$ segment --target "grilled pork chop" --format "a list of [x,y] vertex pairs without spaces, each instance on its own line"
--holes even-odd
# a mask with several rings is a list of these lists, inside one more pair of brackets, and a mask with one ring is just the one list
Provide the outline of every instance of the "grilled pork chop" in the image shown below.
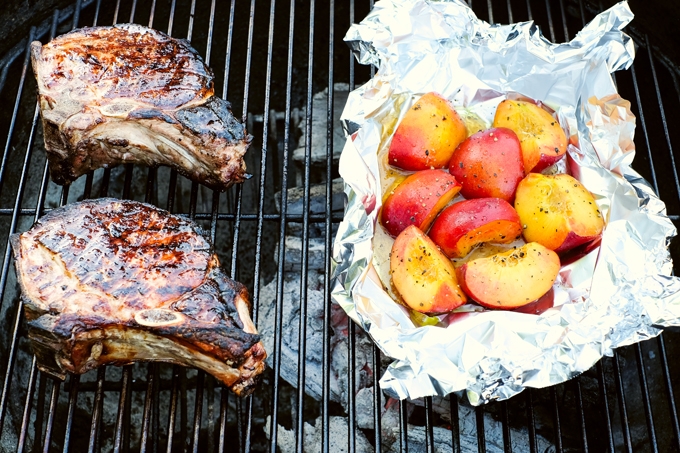
[[39,42],[32,42],[32,65],[37,81],[39,102],[43,123],[45,143],[52,179],[59,184],[67,184],[91,170],[126,163],[138,163],[150,166],[168,165],[190,178],[214,189],[223,190],[247,178],[243,156],[251,140],[244,127],[232,116],[229,103],[214,95],[213,74],[194,49],[185,42],[136,24],[122,24],[109,27],[83,28],[63,35],[44,45]]
[[144,203],[109,199],[86,200],[53,210],[43,217],[26,233],[13,235],[11,239],[29,334],[40,369],[64,379],[66,372],[83,373],[104,364],[122,365],[137,361],[161,361],[204,369],[241,396],[252,392],[260,373],[264,370],[266,353],[250,317],[247,290],[243,285],[227,277],[220,268],[218,259],[196,225],[185,219]]

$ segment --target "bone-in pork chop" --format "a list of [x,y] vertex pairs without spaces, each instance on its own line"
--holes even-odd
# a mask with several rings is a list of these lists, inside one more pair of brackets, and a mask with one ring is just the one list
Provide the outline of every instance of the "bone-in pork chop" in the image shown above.
[[32,43],[32,65],[36,77],[45,141],[52,179],[59,184],[66,184],[93,169],[127,163],[137,163],[150,166],[169,165],[189,178],[221,191],[247,178],[243,156],[251,140],[243,125],[233,117],[229,103],[214,95],[213,74],[195,50],[184,41],[172,38],[158,31],[135,24],[121,24],[108,27],[82,28],[60,36],[43,46],[40,42]]
[[43,217],[27,232],[14,235],[11,239],[29,334],[39,367],[44,371],[63,378],[66,372],[82,373],[104,364],[122,365],[136,361],[162,361],[204,369],[239,395],[248,395],[252,391],[260,373],[264,370],[266,353],[249,315],[249,302],[246,288],[223,273],[209,243],[191,221],[143,203],[108,198],[79,202],[53,210]]

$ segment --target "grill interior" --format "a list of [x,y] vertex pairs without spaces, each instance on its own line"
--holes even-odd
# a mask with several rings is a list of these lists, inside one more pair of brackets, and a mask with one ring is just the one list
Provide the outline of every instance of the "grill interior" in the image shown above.
[[[458,395],[407,402],[387,401],[374,391],[387,360],[341,311],[330,304],[328,276],[334,227],[342,220],[342,189],[337,179],[337,157],[343,143],[336,125],[347,91],[368,80],[373,69],[356,65],[342,39],[350,23],[363,19],[373,1],[279,1],[154,0],[150,2],[83,0],[57,11],[45,22],[36,21],[27,36],[8,36],[17,43],[0,61],[0,142],[4,145],[0,169],[0,239],[5,246],[0,277],[0,450],[5,451],[203,451],[372,451],[637,451],[680,451],[680,431],[674,390],[680,378],[679,366],[669,360],[677,350],[680,337],[669,330],[657,338],[619,350],[576,379],[549,389],[528,390],[508,401],[471,409]],[[270,366],[254,396],[240,401],[203,372],[162,364],[107,367],[61,382],[39,372],[28,347],[8,241],[9,234],[27,230],[44,212],[68,202],[105,195],[146,201],[196,219],[209,232],[226,272],[247,285],[254,301],[253,318],[270,345]],[[127,166],[94,172],[64,188],[49,181],[27,47],[34,38],[44,42],[75,27],[119,22],[138,22],[190,41],[215,72],[216,94],[229,99],[255,139],[246,160],[253,179],[222,194],[207,190],[162,167],[158,170]],[[628,28],[639,48],[633,69],[615,75],[621,96],[629,100],[638,119],[636,167],[667,204],[669,216],[677,226],[680,212],[680,186],[672,145],[679,146],[680,132],[671,128],[666,119],[680,108],[679,66],[664,56],[663,46],[635,28]],[[499,24],[534,19],[551,42],[568,40],[603,7],[599,2],[568,0],[472,0],[472,6],[479,17]],[[671,242],[671,254],[678,259],[678,241]]]

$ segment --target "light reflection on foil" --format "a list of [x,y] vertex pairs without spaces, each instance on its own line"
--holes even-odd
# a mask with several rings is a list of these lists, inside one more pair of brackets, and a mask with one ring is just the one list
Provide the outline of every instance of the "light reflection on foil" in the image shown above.
[[[625,1],[598,15],[570,43],[550,44],[532,22],[498,26],[482,21],[461,1],[381,0],[361,23],[351,27],[345,38],[360,62],[378,67],[375,78],[351,93],[341,119],[348,137],[340,159],[340,172],[345,182],[348,205],[333,246],[332,299],[369,333],[384,353],[395,359],[379,383],[392,398],[414,398],[463,391],[473,405],[511,397],[527,387],[543,387],[563,382],[585,371],[614,348],[659,335],[661,327],[680,325],[680,280],[670,276],[672,269],[667,243],[676,232],[661,202],[646,181],[630,167],[633,160],[635,119],[628,103],[617,94],[610,72],[629,68],[635,55],[632,40],[621,31],[634,17]],[[432,90],[440,93],[462,111],[471,111],[491,123],[495,107],[502,99],[520,94],[541,101],[555,111],[572,144],[562,167],[582,182],[594,195],[607,223],[600,247],[562,269],[555,289],[555,306],[539,315],[497,311],[470,311],[468,307],[456,313],[433,320],[437,325],[416,326],[407,310],[393,301],[384,289],[373,262],[373,231],[381,202],[378,150],[388,144],[395,125],[419,96]]]

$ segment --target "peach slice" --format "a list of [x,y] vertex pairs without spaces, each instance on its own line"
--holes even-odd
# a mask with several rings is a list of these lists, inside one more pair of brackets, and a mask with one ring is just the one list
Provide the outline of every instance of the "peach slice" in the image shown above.
[[558,121],[549,113],[539,106],[531,102],[515,100],[503,100],[497,108],[493,124],[494,127],[505,127],[514,131],[520,140],[525,173],[539,172],[563,158],[567,147],[567,138]]
[[388,161],[390,165],[406,170],[415,171],[434,168],[442,168],[447,165],[455,149],[465,138],[467,134],[465,124],[448,101],[435,92],[424,94],[405,115],[396,130],[388,152]]
[[390,271],[392,275],[392,283],[406,304],[415,311],[426,314],[439,314],[448,312],[464,304],[467,299],[456,279],[456,272],[451,262],[421,230],[414,226],[409,226],[400,233],[393,245],[390,258]]
[[514,205],[523,226],[523,236],[528,241],[535,241],[554,251],[561,253],[600,237],[604,227],[604,220],[592,195],[579,181],[567,174],[561,174],[550,176],[532,173],[519,183]]
[[424,231],[428,229],[437,215],[459,191],[461,186],[454,177],[444,170],[424,170],[410,175],[390,193],[384,201],[380,216],[381,223],[385,229],[394,238],[409,225],[415,225]]
[[536,301],[550,290],[560,270],[560,261],[557,254],[537,243],[532,242],[521,247],[488,257],[469,261],[456,269],[458,280],[464,291],[467,295],[481,305],[489,308],[504,309],[514,309]]
[[517,185],[525,175],[520,144],[519,140],[514,132],[506,128],[492,128],[473,134],[461,143],[455,151],[449,163],[449,171],[462,185],[461,194],[466,198],[496,197],[511,202],[514,198]]
[[507,201],[497,198],[479,198],[459,202],[445,208],[434,222],[428,234],[431,238],[449,258],[460,258],[467,255],[476,245],[487,242],[510,243],[521,236],[522,228],[518,214]]

